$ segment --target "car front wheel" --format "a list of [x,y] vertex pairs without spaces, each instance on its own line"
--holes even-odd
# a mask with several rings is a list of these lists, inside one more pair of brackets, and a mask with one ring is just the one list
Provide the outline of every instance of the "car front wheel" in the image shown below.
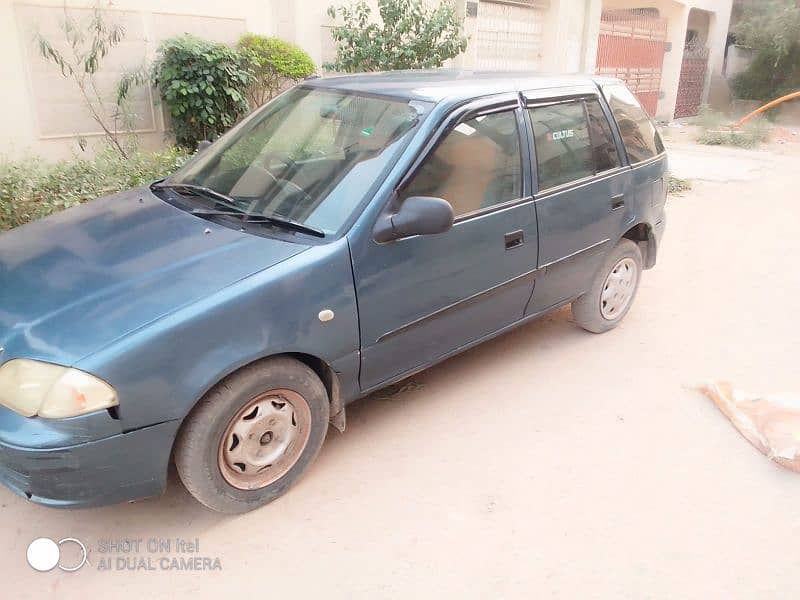
[[643,261],[640,249],[636,243],[623,238],[609,254],[595,275],[589,290],[572,303],[572,311],[575,322],[586,330],[595,333],[602,333],[616,327],[628,312],[633,302],[641,278]]
[[329,413],[329,403],[326,390],[316,373],[305,364],[289,357],[277,357],[254,363],[226,378],[206,395],[187,418],[176,441],[175,462],[180,477],[187,490],[205,506],[223,513],[243,513],[266,504],[284,493],[306,470],[318,453],[326,436]]

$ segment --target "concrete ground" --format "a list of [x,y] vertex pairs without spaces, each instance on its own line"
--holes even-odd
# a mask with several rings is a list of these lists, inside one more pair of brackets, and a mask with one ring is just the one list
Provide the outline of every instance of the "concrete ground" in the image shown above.
[[[723,378],[756,393],[800,392],[800,369],[793,349],[800,338],[800,307],[798,153],[781,146],[757,152],[676,144],[671,149],[675,174],[694,179],[694,191],[668,200],[669,225],[657,268],[646,273],[634,308],[619,328],[599,337],[576,328],[566,308],[420,374],[401,389],[351,405],[345,435],[332,430],[319,458],[299,485],[272,505],[238,518],[212,514],[192,501],[173,476],[166,497],[101,509],[61,512],[38,507],[0,489],[0,573],[4,598],[38,598],[51,591],[54,598],[160,598],[170,592],[199,597],[322,598],[791,598],[800,595],[798,540],[800,533],[800,475],[778,468],[752,448],[694,386],[710,378]],[[32,538],[77,537],[89,546],[91,563],[76,573],[36,573],[26,564],[25,551]],[[161,571],[159,557],[192,556],[175,552],[175,537],[199,541],[199,556],[220,559],[221,572]],[[103,540],[142,539],[139,554],[103,554]],[[171,553],[147,551],[148,539],[171,538]],[[146,566],[148,557],[157,570],[126,570],[126,566]]]

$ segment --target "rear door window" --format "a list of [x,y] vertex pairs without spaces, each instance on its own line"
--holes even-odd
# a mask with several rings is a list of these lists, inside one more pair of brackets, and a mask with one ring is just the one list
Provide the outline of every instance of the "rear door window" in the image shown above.
[[634,96],[624,85],[615,84],[603,86],[603,92],[608,102],[614,117],[619,127],[621,135],[630,163],[634,164],[649,159],[663,152],[664,147],[660,137],[654,125]]
[[583,101],[576,101],[535,107],[528,109],[533,125],[539,186],[540,191],[594,175],[594,170],[592,145]]

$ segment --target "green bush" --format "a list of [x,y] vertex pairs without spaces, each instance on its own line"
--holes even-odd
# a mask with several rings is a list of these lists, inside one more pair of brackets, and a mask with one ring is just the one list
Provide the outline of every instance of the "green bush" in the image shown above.
[[765,103],[794,91],[800,90],[800,44],[793,47],[786,56],[780,56],[773,48],[767,48],[757,51],[752,63],[747,69],[733,78],[731,82],[731,87],[734,97],[749,100],[757,100]]
[[672,195],[678,195],[691,190],[692,186],[691,180],[682,178],[675,177],[669,174],[668,179],[668,193]]
[[742,17],[732,28],[737,44],[755,50],[754,60],[748,69],[733,79],[732,88],[734,95],[739,98],[764,101],[768,101],[784,95],[800,88],[800,4],[795,0],[760,0],[745,5]]
[[33,158],[15,162],[10,161],[0,162],[0,230],[9,229],[58,211],[104,195],[145,184],[161,178],[175,171],[186,162],[190,155],[177,147],[160,152],[135,152],[126,159],[110,149],[91,160],[79,158],[52,164]]
[[245,93],[253,78],[246,62],[237,51],[222,44],[186,35],[166,40],[159,48],[159,55],[154,66],[154,80],[171,115],[177,144],[193,150],[199,141],[206,139],[213,140],[237,122],[248,110]]
[[741,128],[733,129],[729,124],[723,124],[723,119],[717,120],[717,125],[709,116],[706,126],[701,125],[702,131],[696,142],[706,145],[724,145],[750,149],[767,140],[770,129],[770,123],[762,116],[757,116],[747,121]]
[[277,95],[287,84],[296,82],[312,74],[315,70],[314,62],[308,54],[298,46],[277,38],[248,33],[241,37],[238,45],[239,51],[248,63],[255,78],[247,90],[247,98],[252,109],[257,108]]
[[444,1],[434,8],[428,6],[424,0],[377,0],[380,25],[372,20],[372,9],[365,0],[358,0],[348,5],[328,8],[328,13],[332,18],[341,17],[343,24],[332,28],[332,36],[337,45],[337,54],[335,62],[324,65],[327,70],[343,72],[374,71],[435,68],[464,51],[467,46],[467,40],[462,34],[462,24],[453,2]]

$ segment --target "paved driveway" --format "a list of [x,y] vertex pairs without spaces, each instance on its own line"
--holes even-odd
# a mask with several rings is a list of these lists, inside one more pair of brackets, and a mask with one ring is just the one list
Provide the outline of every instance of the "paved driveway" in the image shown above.
[[[797,343],[800,338],[800,248],[797,156],[685,146],[673,148],[676,174],[696,178],[694,191],[668,201],[669,224],[658,267],[645,275],[636,305],[619,329],[598,337],[574,327],[566,308],[418,375],[401,392],[360,402],[349,409],[347,433],[332,431],[317,463],[291,493],[263,510],[235,518],[218,516],[198,507],[174,480],[164,498],[101,509],[63,512],[33,506],[0,489],[0,573],[5,598],[35,598],[51,591],[53,598],[165,597],[165,590],[202,597],[293,598],[791,598],[799,595],[800,476],[776,467],[750,447],[694,386],[710,377],[726,378],[753,392],[800,392]],[[25,547],[38,536],[79,538],[91,548],[90,564],[76,573],[34,573],[25,562]],[[124,538],[142,540],[138,553],[100,552]],[[175,571],[162,567],[213,566],[217,557],[222,571]],[[199,553],[179,552],[177,538],[199,542]],[[170,560],[193,556],[212,558],[208,563]],[[74,560],[75,545],[67,545],[64,560]]]

